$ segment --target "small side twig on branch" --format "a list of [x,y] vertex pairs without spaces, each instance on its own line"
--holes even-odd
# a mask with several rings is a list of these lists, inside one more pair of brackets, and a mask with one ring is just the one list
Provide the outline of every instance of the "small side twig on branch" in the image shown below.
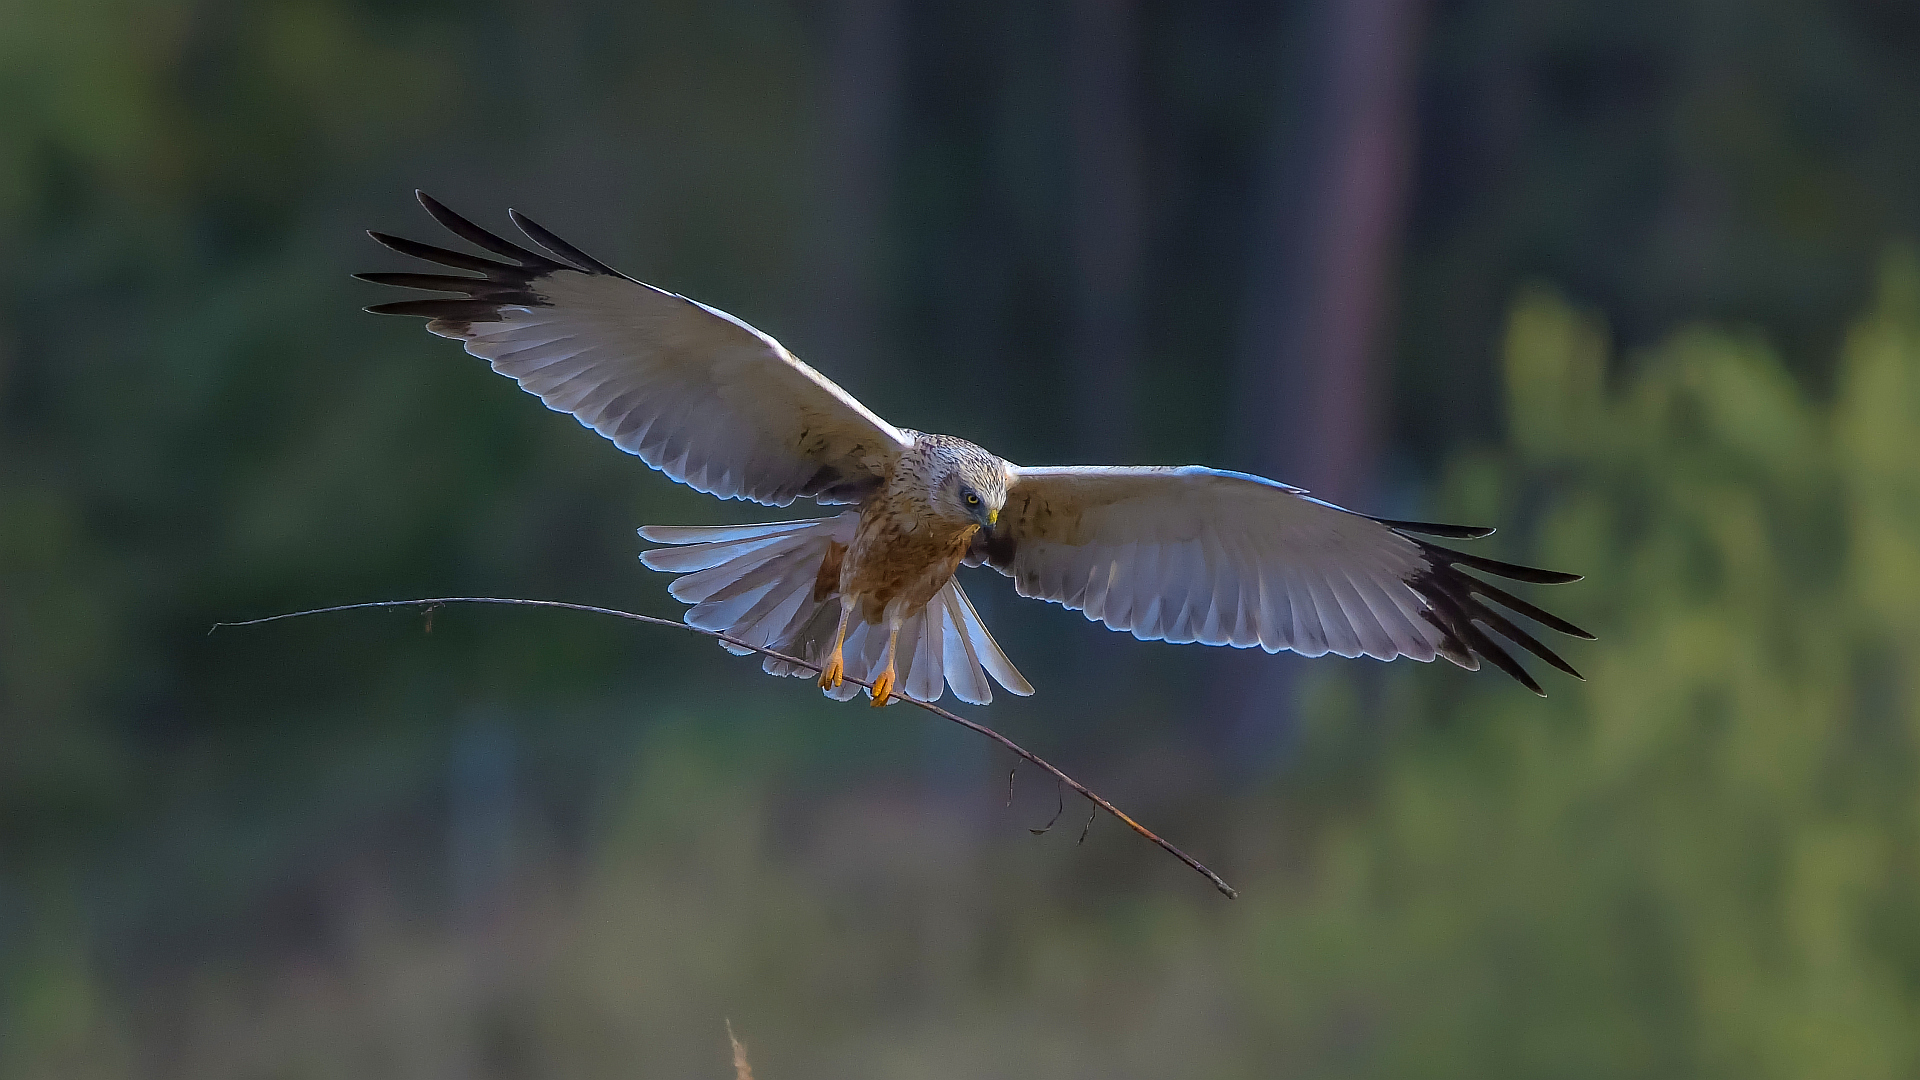
[[1056,789],[1057,808],[1055,813],[1044,826],[1037,828],[1030,828],[1029,832],[1036,836],[1043,835],[1051,830],[1064,813],[1064,797],[1057,782]]
[[[306,616],[358,610],[401,608],[424,608],[429,617],[434,609],[449,604],[488,604],[559,609],[602,615],[691,632],[817,672],[820,665],[746,642],[735,637],[682,622],[602,607],[558,601],[491,597],[447,597],[410,600],[365,602],[298,611],[249,620],[215,623],[208,631],[209,636],[219,628],[250,626]],[[1206,866],[1152,832],[1071,776],[998,732],[937,705],[903,697],[903,701],[987,737],[1029,763],[1044,770],[1094,804],[1096,812],[1101,809],[1208,879],[1220,893],[1233,900],[1238,892]],[[871,691],[871,684],[848,676],[847,680]]]

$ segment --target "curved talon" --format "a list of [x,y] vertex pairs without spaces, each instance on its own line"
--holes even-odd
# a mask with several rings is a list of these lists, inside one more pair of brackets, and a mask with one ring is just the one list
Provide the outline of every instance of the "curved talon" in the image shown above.
[[885,670],[875,679],[872,689],[872,697],[871,706],[877,708],[887,705],[892,694],[895,681],[895,671],[890,667]]

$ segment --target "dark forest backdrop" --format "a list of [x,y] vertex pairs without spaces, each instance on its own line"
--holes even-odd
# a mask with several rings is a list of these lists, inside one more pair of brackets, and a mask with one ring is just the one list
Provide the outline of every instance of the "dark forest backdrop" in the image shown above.
[[[1540,4],[1495,0],[970,3],[843,0],[602,3],[70,0],[0,5],[0,1073],[25,1077],[722,1076],[729,1015],[770,1080],[815,1076],[1906,1076],[1920,1070],[1920,549],[1920,269],[1920,8],[1901,0],[1686,0]],[[1213,864],[1245,893],[1234,904],[1108,821],[1032,837],[1055,793],[1026,773],[1006,808],[1007,759],[917,713],[835,706],[688,636],[568,615],[481,609],[345,616],[206,636],[211,622],[331,603],[453,593],[552,597],[677,616],[660,577],[638,567],[636,526],[772,516],[676,488],[414,325],[358,313],[377,293],[346,274],[398,266],[360,230],[429,234],[414,186],[495,227],[511,204],[615,266],[753,321],[898,424],[970,436],[1020,462],[1196,462],[1268,473],[1372,511],[1504,526],[1483,549],[1590,575],[1541,599],[1601,634],[1543,703],[1494,673],[1144,645],[979,578],[982,613],[1041,693],[981,713]]]

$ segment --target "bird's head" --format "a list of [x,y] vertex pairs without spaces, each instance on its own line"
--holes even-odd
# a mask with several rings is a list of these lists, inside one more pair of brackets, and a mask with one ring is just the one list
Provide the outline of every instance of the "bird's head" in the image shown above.
[[1007,464],[996,456],[964,440],[943,437],[928,449],[931,475],[934,480],[931,503],[936,512],[956,523],[972,523],[990,531],[1006,501],[1008,476]]

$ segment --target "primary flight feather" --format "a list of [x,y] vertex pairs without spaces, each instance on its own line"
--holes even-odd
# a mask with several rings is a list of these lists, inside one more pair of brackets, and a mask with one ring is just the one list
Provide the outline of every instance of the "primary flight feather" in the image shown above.
[[[647,567],[679,575],[669,587],[691,624],[817,664],[824,692],[843,701],[859,690],[847,677],[871,682],[875,706],[899,695],[932,703],[949,687],[963,702],[990,701],[988,677],[1019,696],[1034,692],[994,641],[954,577],[959,565],[989,565],[1011,578],[1018,594],[1055,602],[1141,639],[1429,661],[1440,655],[1472,671],[1484,658],[1539,694],[1541,687],[1488,630],[1577,678],[1574,668],[1487,601],[1566,635],[1592,635],[1460,569],[1542,584],[1579,578],[1452,551],[1419,537],[1477,538],[1492,531],[1370,518],[1309,497],[1304,491],[1260,477],[1197,467],[1019,467],[963,439],[893,427],[771,338],[729,314],[619,274],[516,212],[508,214],[539,252],[488,233],[421,192],[420,202],[443,227],[498,258],[484,258],[375,232],[373,238],[397,252],[479,276],[408,273],[357,274],[376,283],[457,295],[376,305],[369,312],[427,317],[429,332],[464,341],[467,351],[673,479],[713,495],[784,507],[800,497],[852,508],[832,517],[753,525],[703,527],[646,526],[640,535],[662,545],[641,555]],[[814,671],[767,657],[768,673],[802,676]]]

